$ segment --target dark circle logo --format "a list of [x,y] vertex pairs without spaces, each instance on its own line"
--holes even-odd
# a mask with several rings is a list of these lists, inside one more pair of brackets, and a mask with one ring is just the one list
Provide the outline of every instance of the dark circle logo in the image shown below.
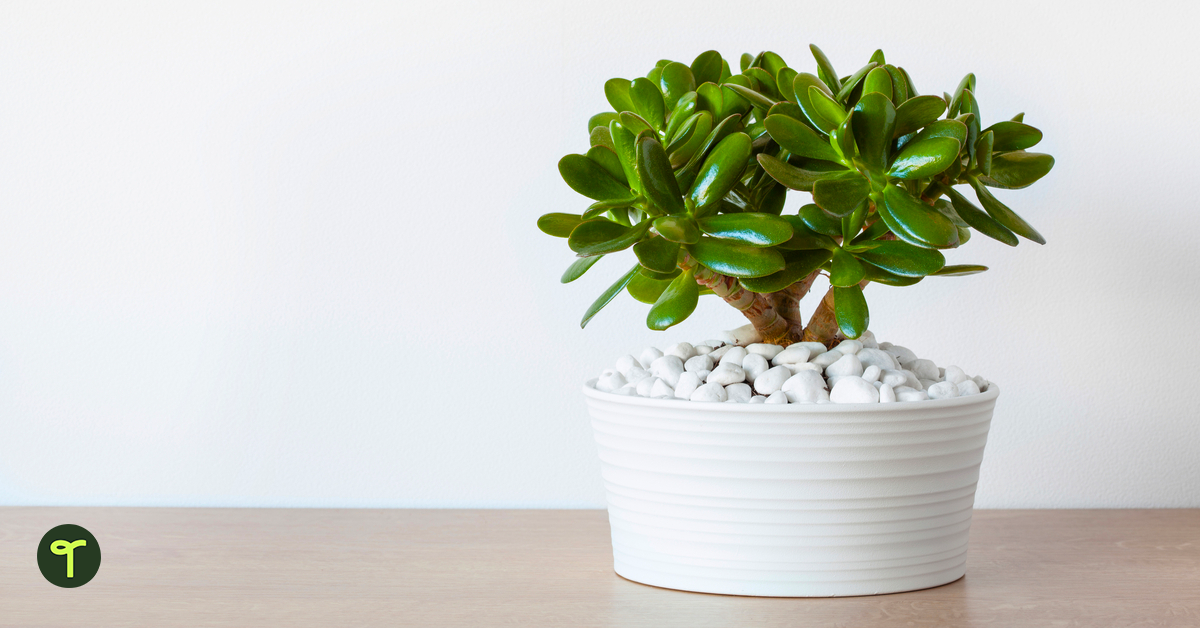
[[75,588],[87,583],[97,574],[101,561],[101,551],[96,538],[88,531],[79,525],[65,524],[53,528],[43,536],[37,549],[37,560],[41,573],[51,583],[62,588]]

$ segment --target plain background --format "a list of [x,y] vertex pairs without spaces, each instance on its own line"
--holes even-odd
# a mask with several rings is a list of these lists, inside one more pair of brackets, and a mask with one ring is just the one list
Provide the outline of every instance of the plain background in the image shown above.
[[5,3],[0,6],[0,504],[503,507],[603,507],[603,489],[579,386],[619,356],[647,345],[702,340],[744,322],[720,301],[705,301],[691,321],[663,334],[644,329],[646,307],[622,296],[581,332],[578,321],[587,304],[632,262],[607,259],[574,285],[557,282],[572,257],[564,243],[537,232],[534,219],[551,210],[578,212],[589,203],[560,181],[555,166],[562,154],[585,151],[587,117],[607,108],[601,86],[608,78],[642,76],[662,56],[686,62],[712,47],[736,63],[740,53],[772,49],[802,71],[815,70],[806,45],[820,44],[843,75],[863,65],[877,46],[910,72],[922,94],[949,91],[972,70],[986,125],[1024,111],[1058,166],[1030,190],[997,193],[1039,228],[1050,243],[1009,248],[978,236],[950,260],[991,265],[992,271],[968,278],[933,278],[910,288],[871,287],[869,296],[876,335],[998,382],[1002,388],[978,490],[979,507],[1200,507],[1200,422],[1197,415],[1197,176],[1196,10],[1194,3],[908,2],[468,3],[440,3]]

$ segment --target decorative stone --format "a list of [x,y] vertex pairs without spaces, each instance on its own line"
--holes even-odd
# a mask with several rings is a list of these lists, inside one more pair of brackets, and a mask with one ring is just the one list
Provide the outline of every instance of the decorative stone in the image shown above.
[[626,396],[636,396],[636,385],[632,384],[626,384],[626,385],[612,392],[615,394]]
[[897,398],[896,394],[891,386],[887,384],[882,384],[879,388],[879,403],[889,403],[896,402]]
[[863,344],[859,341],[854,339],[848,339],[841,342],[835,349],[839,351],[844,355],[853,355],[863,348]]
[[670,346],[664,351],[664,355],[673,355],[680,358],[683,362],[696,355],[695,348],[689,343],[685,342],[681,342]]
[[907,364],[917,359],[917,355],[905,347],[897,345],[892,345],[883,350],[896,358],[900,366],[907,368]]
[[745,347],[733,346],[720,358],[718,364],[732,364],[740,366],[745,357],[749,354]]
[[705,344],[701,344],[694,346],[694,350],[697,355],[706,355],[712,352],[715,348]]
[[916,376],[909,370],[904,369],[900,371],[905,375],[906,379],[905,385],[911,387],[915,390],[923,390],[924,386]]
[[741,365],[746,375],[746,381],[753,384],[758,376],[767,371],[770,367],[765,357],[759,354],[751,353],[743,359]]
[[871,383],[878,382],[881,376],[882,370],[876,365],[870,365],[864,369],[861,377],[866,381]]
[[596,385],[596,389],[605,392],[612,392],[626,385],[626,380],[619,372],[610,369],[605,371],[597,381]]
[[971,379],[977,384],[977,385],[981,391],[986,391],[989,385],[988,381],[981,376],[976,376]]
[[753,395],[752,391],[750,386],[744,383],[737,383],[725,387],[725,391],[727,395],[728,401],[735,401],[739,403],[748,403]]
[[753,404],[761,404],[766,401],[766,397],[762,396],[753,396],[748,403]]
[[919,381],[922,389],[928,390],[933,384],[940,383],[939,380],[921,379]]
[[880,381],[894,388],[901,386],[905,386],[908,380],[906,375],[901,371],[889,369],[882,370]]
[[722,363],[715,368],[707,377],[706,382],[710,384],[715,384],[723,386],[731,384],[743,382],[745,379],[745,372],[740,365],[732,363]]
[[787,404],[789,401],[786,395],[781,391],[777,391],[766,398],[764,402],[766,404]]
[[834,403],[877,403],[881,397],[878,390],[860,377],[850,375],[842,377],[829,393],[829,400]]
[[828,349],[824,344],[817,342],[800,342],[798,343],[794,343],[788,347],[791,348],[796,348],[801,347],[809,349],[810,353],[810,357],[819,355],[828,351]]
[[714,363],[711,357],[707,355],[698,355],[687,360],[684,365],[685,371],[695,373],[703,381],[714,367]]
[[899,364],[893,356],[879,349],[864,348],[855,354],[864,367],[871,365],[877,366],[882,370],[894,370],[899,369]]
[[806,363],[811,356],[811,352],[808,348],[796,345],[792,345],[775,355],[771,360],[771,364],[776,366],[788,364],[793,364]]
[[951,382],[945,381],[941,382],[937,382],[927,387],[928,396],[932,399],[944,399],[953,398],[959,396],[957,385]]
[[750,354],[757,354],[762,356],[769,361],[785,349],[781,346],[773,344],[759,343],[754,343],[745,347]]
[[981,392],[977,384],[972,379],[967,379],[957,384],[958,396],[964,396],[978,394]]
[[627,376],[631,368],[635,366],[640,369],[645,369],[634,355],[626,355],[616,360],[615,369],[623,375]]
[[831,350],[820,354],[815,357],[811,358],[810,363],[814,364],[823,369],[827,367],[843,357],[845,356],[839,351],[835,350]]
[[924,390],[909,390],[907,391],[897,393],[897,399],[902,402],[913,401],[921,401],[929,399],[929,395]]
[[823,369],[819,366],[810,362],[804,362],[806,363],[790,364],[781,365],[788,368],[795,374],[801,371],[807,370],[819,373],[823,372]]
[[944,371],[943,380],[955,383],[956,385],[968,379],[969,379],[965,372],[959,367],[951,365],[945,368]]
[[628,372],[624,374],[628,383],[635,383],[647,377],[650,377],[650,373],[639,365],[630,368]]
[[732,344],[746,346],[752,344],[762,342],[762,337],[752,324],[748,324],[726,332],[732,339]]
[[676,356],[671,355],[658,358],[651,364],[650,369],[651,374],[664,380],[667,384],[673,388],[678,382],[679,377],[684,371],[684,365],[682,360]]
[[933,361],[925,359],[918,359],[911,362],[907,367],[918,379],[924,379],[937,381],[941,381],[941,379],[938,368]]
[[696,389],[690,397],[690,401],[699,402],[723,402],[728,400],[728,396],[725,390],[721,385],[709,382]]
[[754,389],[759,393],[765,395],[770,395],[781,390],[784,383],[788,380],[793,377],[791,370],[783,366],[777,366],[769,369],[761,374],[754,382]]
[[857,340],[861,343],[864,348],[878,349],[879,346],[875,336],[870,330],[863,332]]
[[855,355],[845,355],[825,368],[826,377],[861,376],[864,372],[863,366]]
[[674,389],[674,397],[684,399],[690,399],[691,394],[703,383],[699,377],[694,372],[684,372],[679,376],[678,381]]
[[719,362],[719,361],[730,349],[734,348],[734,345],[725,344],[720,347],[715,348],[713,351],[708,354],[715,362]]
[[644,369],[650,369],[653,362],[664,355],[661,351],[654,347],[646,347],[640,354],[638,358],[641,365]]
[[654,377],[648,377],[641,380],[637,383],[636,390],[638,395],[644,397],[651,397],[653,387],[655,382],[662,381],[658,378]]
[[651,389],[650,394],[651,398],[674,398],[674,388],[662,379],[656,379]]

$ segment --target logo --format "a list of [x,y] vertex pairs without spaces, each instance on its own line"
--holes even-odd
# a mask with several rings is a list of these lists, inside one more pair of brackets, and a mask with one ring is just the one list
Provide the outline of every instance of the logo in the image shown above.
[[40,571],[49,582],[62,588],[75,588],[88,583],[96,574],[100,566],[101,556],[99,544],[93,535],[81,526],[65,524],[53,528],[43,536],[37,550],[37,560]]

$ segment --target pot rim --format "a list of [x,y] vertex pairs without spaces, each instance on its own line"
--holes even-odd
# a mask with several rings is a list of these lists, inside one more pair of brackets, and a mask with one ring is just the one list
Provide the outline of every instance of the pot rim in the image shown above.
[[762,404],[707,402],[694,402],[682,399],[668,399],[621,395],[597,390],[595,385],[599,378],[592,378],[583,385],[582,389],[585,396],[598,400],[634,406],[659,408],[694,409],[706,412],[757,412],[767,414],[795,414],[879,412],[908,411],[918,407],[934,409],[949,408],[994,402],[999,394],[999,386],[993,382],[989,382],[988,390],[974,395],[944,399],[932,399],[902,402],[841,404],[835,403],[818,404],[814,403]]

